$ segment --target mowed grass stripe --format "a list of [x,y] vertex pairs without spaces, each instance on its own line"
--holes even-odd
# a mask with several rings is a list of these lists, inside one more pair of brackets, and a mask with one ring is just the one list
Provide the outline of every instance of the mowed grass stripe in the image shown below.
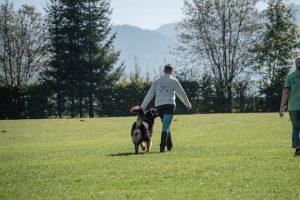
[[193,115],[175,115],[171,128],[174,145],[174,151],[163,154],[158,153],[160,140],[161,122],[156,118],[154,130],[152,152],[135,155],[130,136],[131,125],[135,117],[98,118],[94,119],[58,119],[36,120],[16,120],[0,121],[0,199],[293,199],[300,199],[300,186],[299,169],[300,159],[292,157],[290,121],[287,117],[280,120],[275,112],[265,114],[215,114]]

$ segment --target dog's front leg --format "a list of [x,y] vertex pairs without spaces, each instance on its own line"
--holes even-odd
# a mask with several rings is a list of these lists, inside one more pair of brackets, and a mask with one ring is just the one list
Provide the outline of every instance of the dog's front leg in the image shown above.
[[138,154],[138,145],[139,147],[138,143],[136,143],[134,144],[135,150],[135,154]]

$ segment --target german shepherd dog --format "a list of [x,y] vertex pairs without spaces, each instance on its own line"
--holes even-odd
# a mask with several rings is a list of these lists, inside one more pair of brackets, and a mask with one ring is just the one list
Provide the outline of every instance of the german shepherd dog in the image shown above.
[[[135,154],[138,154],[139,145],[140,145],[143,151],[149,152],[151,148],[152,144],[152,138],[151,140],[153,130],[154,120],[158,115],[157,110],[154,108],[144,111],[140,106],[136,106],[129,110],[133,113],[137,113],[137,118],[136,122],[133,123],[131,130],[131,135],[135,150]],[[146,148],[145,146],[146,143]]]

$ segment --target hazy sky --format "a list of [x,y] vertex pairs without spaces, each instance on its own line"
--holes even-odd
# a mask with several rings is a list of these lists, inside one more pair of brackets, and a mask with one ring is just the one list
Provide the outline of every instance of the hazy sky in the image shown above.
[[126,24],[135,25],[142,28],[151,29],[157,29],[160,25],[168,23],[177,22],[182,19],[183,15],[181,9],[183,6],[183,0],[111,0],[111,4],[113,9],[113,13],[112,20],[115,25],[120,24]]
[[[144,29],[157,29],[160,25],[168,23],[177,22],[183,17],[182,10],[183,4],[183,0],[111,0],[111,6],[113,10],[112,16],[112,21],[113,25],[127,24],[137,26]],[[21,5],[27,3],[35,6],[42,11],[46,4],[46,0],[13,0],[15,6],[19,7]],[[300,0],[290,0],[289,2],[300,4]],[[261,9],[265,7],[265,4],[261,3],[260,2],[259,7]],[[0,0],[1,4],[5,0]]]

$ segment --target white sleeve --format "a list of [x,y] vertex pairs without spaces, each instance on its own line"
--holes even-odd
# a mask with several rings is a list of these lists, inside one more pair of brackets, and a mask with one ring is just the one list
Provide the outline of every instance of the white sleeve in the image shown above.
[[156,81],[154,81],[151,86],[141,105],[141,109],[142,108],[145,110],[148,105],[154,96],[155,94],[155,89]]
[[175,80],[175,90],[176,94],[183,103],[187,108],[191,108],[191,105],[185,91],[184,90],[178,80]]

